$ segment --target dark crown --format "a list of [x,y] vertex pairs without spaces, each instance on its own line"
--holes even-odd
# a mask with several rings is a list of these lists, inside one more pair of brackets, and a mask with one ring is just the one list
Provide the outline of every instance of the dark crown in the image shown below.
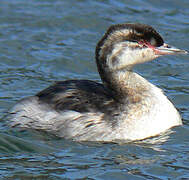
[[152,39],[150,38],[154,38],[155,42],[155,46],[159,47],[159,46],[163,45],[164,42],[162,37],[159,34],[154,28],[150,26],[145,24],[136,23],[134,24],[130,23],[127,23],[123,24],[118,24],[110,26],[102,38],[98,43],[96,49],[96,58],[98,58],[100,49],[108,38],[117,32],[124,30],[128,30],[129,32],[127,35],[123,36],[116,37],[115,41],[113,43],[124,41],[136,41],[145,40],[149,42]]
[[125,30],[126,29],[130,31],[129,35],[125,37],[123,37],[124,40],[133,41],[137,41],[141,39],[144,40],[148,41],[152,38],[154,38],[156,41],[156,45],[157,47],[163,45],[164,42],[162,37],[156,31],[154,28],[148,25],[144,24],[136,23],[134,24],[128,23],[124,24],[118,24],[110,26],[107,31],[104,35],[102,39],[99,42],[97,46],[97,47],[101,47],[104,43],[104,42],[109,36],[110,35],[117,31]]
[[127,40],[133,41],[137,41],[141,39],[144,40],[148,41],[152,38],[154,38],[156,41],[156,46],[160,46],[163,45],[164,42],[162,38],[156,30],[150,26],[145,24],[135,23],[137,24],[121,24],[113,25],[108,29],[106,34],[104,35],[107,36],[115,32],[116,31],[122,31],[120,30],[128,29],[130,32],[128,36],[127,35]]

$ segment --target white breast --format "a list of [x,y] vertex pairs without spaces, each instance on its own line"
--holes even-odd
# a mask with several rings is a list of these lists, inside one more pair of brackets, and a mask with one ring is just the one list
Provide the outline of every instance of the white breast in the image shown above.
[[126,139],[135,140],[145,139],[145,138],[154,136],[159,134],[175,126],[182,125],[182,121],[180,116],[177,110],[164,94],[162,90],[151,84],[152,88],[151,92],[152,96],[151,98],[146,100],[145,104],[150,104],[151,108],[148,110],[144,103],[140,110],[138,110],[140,118],[136,118],[136,114],[131,112],[130,113],[130,117],[127,122],[127,119],[122,126],[123,127],[127,127],[127,129],[125,128],[121,128],[121,132],[122,136]]

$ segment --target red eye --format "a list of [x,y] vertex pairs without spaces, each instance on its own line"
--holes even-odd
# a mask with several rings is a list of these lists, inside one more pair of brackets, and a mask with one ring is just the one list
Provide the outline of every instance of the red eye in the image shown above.
[[138,42],[140,44],[146,47],[154,49],[156,47],[154,45],[149,42],[145,40],[142,40]]
[[152,46],[156,46],[156,44],[157,44],[155,39],[153,37],[150,39],[150,43]]

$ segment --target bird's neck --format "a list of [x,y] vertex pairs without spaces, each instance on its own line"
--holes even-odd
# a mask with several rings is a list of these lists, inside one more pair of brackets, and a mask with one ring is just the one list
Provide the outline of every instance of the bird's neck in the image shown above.
[[101,77],[106,88],[107,87],[109,89],[113,97],[119,101],[123,102],[126,101],[132,103],[136,103],[141,101],[146,97],[149,95],[150,94],[148,94],[151,88],[151,84],[146,80],[139,75],[130,70],[118,70],[120,71],[110,72],[106,73],[108,74],[103,74]]

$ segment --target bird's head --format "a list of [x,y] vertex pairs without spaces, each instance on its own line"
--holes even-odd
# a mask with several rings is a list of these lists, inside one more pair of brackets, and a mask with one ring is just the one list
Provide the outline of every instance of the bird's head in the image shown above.
[[102,38],[98,43],[96,49],[96,60],[99,72],[106,71],[113,71],[125,69],[131,69],[134,65],[150,61],[160,56],[167,55],[186,54],[188,51],[178,49],[169,45],[165,43],[162,37],[157,33],[155,29],[148,25],[136,23],[137,24],[122,24],[112,25],[107,31]]

